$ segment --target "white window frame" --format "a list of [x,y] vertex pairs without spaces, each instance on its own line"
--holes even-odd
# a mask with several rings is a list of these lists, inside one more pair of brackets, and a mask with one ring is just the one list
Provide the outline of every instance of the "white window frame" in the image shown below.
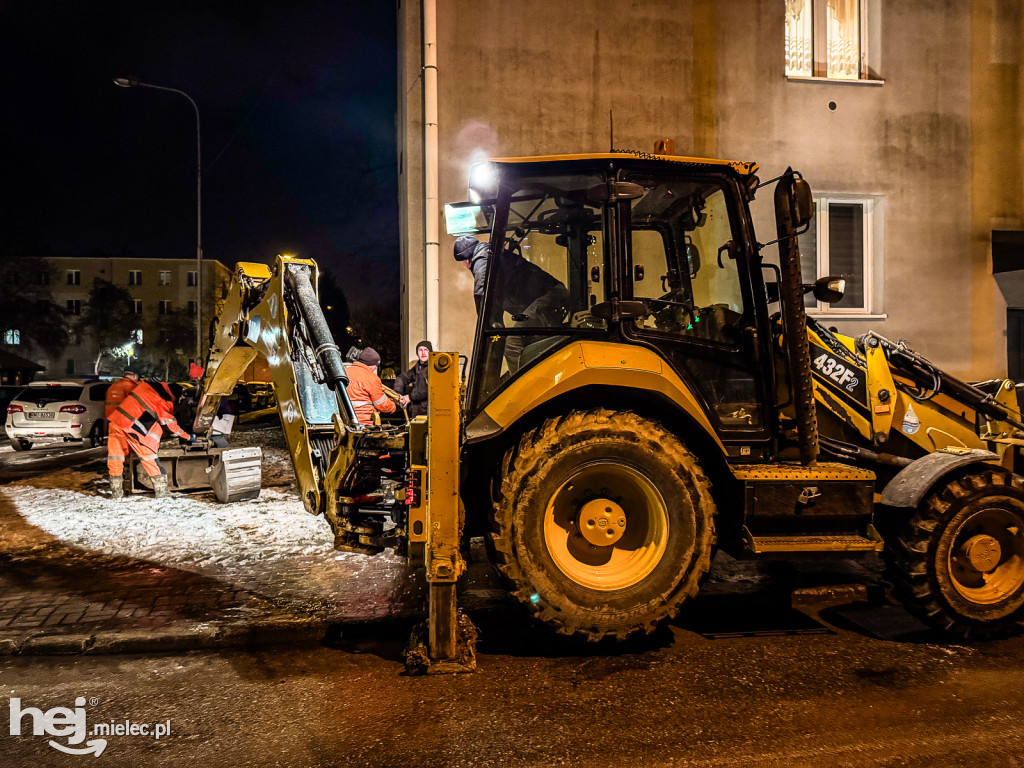
[[[863,279],[864,301],[862,307],[854,308],[832,307],[826,302],[817,301],[815,306],[807,307],[807,314],[819,318],[884,319],[888,316],[881,312],[880,284],[882,247],[882,211],[884,198],[876,195],[857,195],[838,193],[826,193],[815,196],[815,242],[816,246],[815,263],[818,277],[834,274],[830,269],[829,252],[829,207],[831,203],[846,204],[858,204],[862,205]],[[804,276],[804,282],[811,282],[810,276]]]
[[81,270],[67,270],[67,285],[81,285]]
[[132,299],[133,307],[133,313],[137,315],[141,315],[143,310],[142,306],[143,302],[139,299]]
[[131,332],[131,339],[132,343],[137,344],[143,344],[143,329],[136,329]]
[[129,286],[142,286],[142,270],[129,270],[128,274],[129,278]]
[[169,315],[172,311],[172,302],[169,300],[160,300],[158,306],[158,315]]
[[20,329],[9,329],[4,332],[4,343],[6,344],[15,346],[20,345],[21,341]]
[[198,287],[198,271],[195,270],[187,272],[187,287]]
[[[853,84],[881,85],[884,81],[876,74],[880,68],[880,52],[876,40],[881,40],[881,0],[859,0],[859,77],[854,79],[831,77],[827,75],[828,28],[827,19],[827,0],[812,0],[812,72],[811,76],[786,73],[787,79],[794,81],[821,81],[840,84],[844,83]],[[784,41],[783,58],[786,53]]]
[[171,270],[159,270],[159,286],[170,286],[172,282]]

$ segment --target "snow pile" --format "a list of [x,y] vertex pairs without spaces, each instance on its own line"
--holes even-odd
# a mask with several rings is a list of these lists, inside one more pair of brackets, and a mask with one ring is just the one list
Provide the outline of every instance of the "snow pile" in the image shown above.
[[248,562],[272,561],[295,556],[332,554],[333,536],[323,518],[309,515],[295,495],[275,489],[264,489],[258,500],[228,504],[219,504],[177,493],[169,499],[158,500],[148,495],[138,495],[121,502],[62,488],[43,488],[11,484],[3,490],[26,522],[45,531],[63,542],[89,550],[154,560],[178,566],[201,566],[224,555],[229,550]]

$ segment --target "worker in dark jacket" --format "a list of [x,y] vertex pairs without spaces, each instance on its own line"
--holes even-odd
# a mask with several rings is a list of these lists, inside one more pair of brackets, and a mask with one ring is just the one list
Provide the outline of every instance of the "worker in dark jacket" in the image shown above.
[[458,261],[463,262],[472,273],[474,278],[474,299],[478,316],[482,312],[484,295],[489,259],[489,246],[472,236],[462,236],[456,240],[454,248],[454,258]]
[[400,406],[407,409],[410,418],[428,414],[428,363],[430,354],[433,350],[431,344],[427,339],[418,343],[416,349],[417,360],[410,369],[403,372],[395,381],[394,389],[401,397],[399,401]]
[[[517,244],[512,243],[503,251],[499,263],[499,272],[493,286],[496,296],[492,307],[491,328],[502,322],[503,312],[511,315],[513,328],[541,328],[561,325],[568,312],[570,301],[568,290],[562,282],[525,258]],[[489,246],[470,236],[462,236],[455,241],[454,254],[455,260],[464,262],[474,275],[474,298],[479,316],[482,310],[490,253]],[[518,370],[524,345],[531,337],[518,334],[507,336],[504,353],[510,372]]]

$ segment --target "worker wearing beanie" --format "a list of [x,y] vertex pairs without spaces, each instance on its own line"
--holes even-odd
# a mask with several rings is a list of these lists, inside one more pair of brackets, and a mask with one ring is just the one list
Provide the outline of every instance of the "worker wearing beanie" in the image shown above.
[[376,373],[380,362],[380,355],[371,347],[367,347],[360,354],[356,361],[346,367],[349,380],[347,391],[359,422],[365,425],[372,425],[374,412],[393,413],[396,409],[395,403],[385,395],[381,381]]
[[394,389],[402,396],[399,403],[403,408],[407,408],[409,417],[426,416],[428,412],[428,369],[429,355],[433,351],[431,343],[426,339],[417,343],[416,350],[417,359],[410,369],[403,372],[396,380]]

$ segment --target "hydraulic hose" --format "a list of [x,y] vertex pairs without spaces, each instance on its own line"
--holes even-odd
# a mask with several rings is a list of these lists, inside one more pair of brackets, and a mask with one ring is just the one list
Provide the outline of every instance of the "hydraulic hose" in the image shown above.
[[806,318],[803,300],[804,293],[800,267],[800,257],[793,219],[794,175],[791,167],[776,186],[774,197],[782,282],[780,287],[786,332],[785,341],[796,420],[801,463],[807,466],[815,465],[818,453],[818,436]]
[[335,343],[321,309],[310,279],[309,267],[302,265],[287,265],[285,280],[290,289],[307,328],[317,360],[324,369],[328,386],[336,392],[340,383],[343,389],[349,382],[338,347]]

